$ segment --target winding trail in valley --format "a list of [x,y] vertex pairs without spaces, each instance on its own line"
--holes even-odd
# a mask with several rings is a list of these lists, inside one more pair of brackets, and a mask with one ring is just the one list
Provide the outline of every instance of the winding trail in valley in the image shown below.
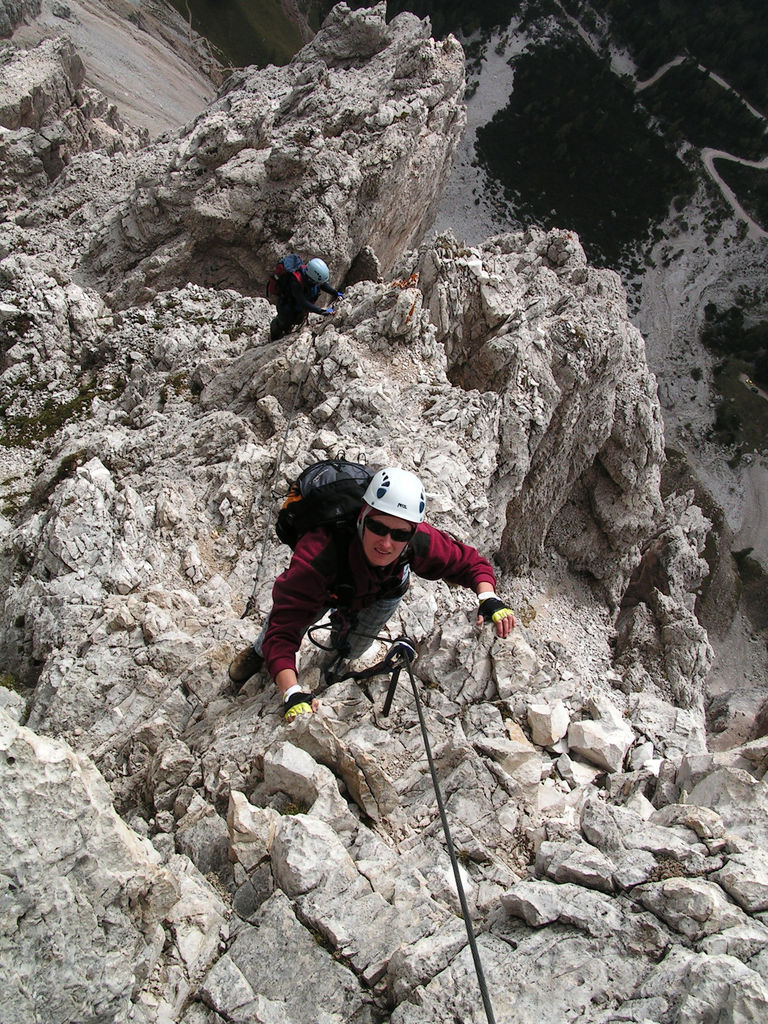
[[[705,169],[733,211],[735,216],[747,225],[748,236],[754,240],[768,239],[768,232],[751,217],[744,209],[735,193],[719,174],[715,166],[715,160],[726,160],[759,170],[768,170],[768,155],[758,161],[749,160],[719,149],[705,147],[700,152],[702,162]],[[698,69],[707,73],[710,79],[736,97],[754,117],[765,125],[767,117],[746,100],[738,91],[719,75],[698,63]],[[680,65],[687,59],[683,56],[679,55],[663,65],[649,78],[643,81],[636,81],[635,91],[639,93],[658,82],[669,70]]]
[[[715,167],[715,160],[726,160],[759,170],[768,170],[768,156],[758,161],[748,160],[722,150],[706,147],[699,151],[702,163],[706,171],[737,218],[746,224],[748,237],[755,241],[768,239],[768,232],[747,213],[734,192],[723,179]],[[629,71],[635,82],[635,92],[639,93],[656,84],[666,73],[690,59],[681,54],[672,58],[659,67],[651,77],[641,81],[637,79],[637,67],[627,52],[615,50],[612,56],[612,65],[614,72]],[[703,65],[697,64],[698,69],[709,76],[711,80],[737,98],[756,119],[766,125],[766,115],[756,108],[727,81]],[[595,54],[599,54],[600,46],[587,29],[558,3],[562,15]]]
[[768,232],[752,219],[744,209],[733,191],[718,173],[715,167],[715,160],[727,160],[745,166],[763,170],[768,169],[768,156],[759,161],[751,161],[717,149],[706,148],[701,151],[702,161],[707,171],[738,218],[746,223],[749,237],[756,240],[768,238]]

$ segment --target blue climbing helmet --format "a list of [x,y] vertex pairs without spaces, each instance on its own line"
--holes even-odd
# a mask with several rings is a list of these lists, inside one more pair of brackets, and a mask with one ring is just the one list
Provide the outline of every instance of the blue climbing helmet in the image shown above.
[[322,259],[316,257],[310,259],[306,267],[306,274],[315,284],[324,284],[328,282],[329,278],[329,270],[326,264]]
[[424,520],[426,503],[423,486],[419,478],[409,471],[394,467],[380,470],[372,478],[363,496],[363,509],[358,521],[358,532],[362,536],[365,520],[373,510],[417,524]]

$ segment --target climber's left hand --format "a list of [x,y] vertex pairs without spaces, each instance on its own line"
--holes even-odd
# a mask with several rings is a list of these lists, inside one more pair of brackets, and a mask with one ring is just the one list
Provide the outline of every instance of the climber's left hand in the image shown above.
[[506,604],[494,595],[479,595],[479,604],[477,622],[479,628],[488,620],[494,624],[496,634],[501,638],[507,637],[516,624],[514,613],[508,608]]

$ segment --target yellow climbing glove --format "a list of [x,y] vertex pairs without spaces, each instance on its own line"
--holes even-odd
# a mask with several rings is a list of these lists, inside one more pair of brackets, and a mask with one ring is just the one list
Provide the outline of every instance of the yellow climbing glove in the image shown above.
[[285,721],[290,721],[298,715],[306,713],[312,713],[313,709],[312,707],[313,695],[305,692],[296,692],[289,697],[284,703],[283,710],[283,716]]
[[507,617],[513,615],[512,610],[507,607],[504,602],[499,599],[494,595],[488,595],[487,597],[481,596],[479,599],[479,608],[478,613],[484,620],[493,622],[494,624]]

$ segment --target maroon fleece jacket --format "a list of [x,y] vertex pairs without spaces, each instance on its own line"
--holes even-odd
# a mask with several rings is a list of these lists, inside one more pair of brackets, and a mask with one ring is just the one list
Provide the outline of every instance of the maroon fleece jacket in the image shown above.
[[[368,607],[381,597],[392,596],[403,579],[406,562],[412,572],[423,578],[443,581],[476,590],[479,583],[489,583],[495,590],[496,580],[490,564],[472,547],[459,542],[443,531],[422,522],[409,546],[407,559],[383,568],[372,567],[366,560],[360,539],[354,534],[345,553],[343,539],[337,552],[337,539],[326,529],[318,528],[303,535],[298,542],[288,567],[276,580],[273,589],[273,604],[262,648],[267,668],[273,678],[284,668],[296,669],[296,655],[305,631],[329,609],[340,605],[353,611]],[[334,588],[340,580],[351,584],[351,593],[346,592],[340,602]],[[340,570],[346,557],[348,568]]]

